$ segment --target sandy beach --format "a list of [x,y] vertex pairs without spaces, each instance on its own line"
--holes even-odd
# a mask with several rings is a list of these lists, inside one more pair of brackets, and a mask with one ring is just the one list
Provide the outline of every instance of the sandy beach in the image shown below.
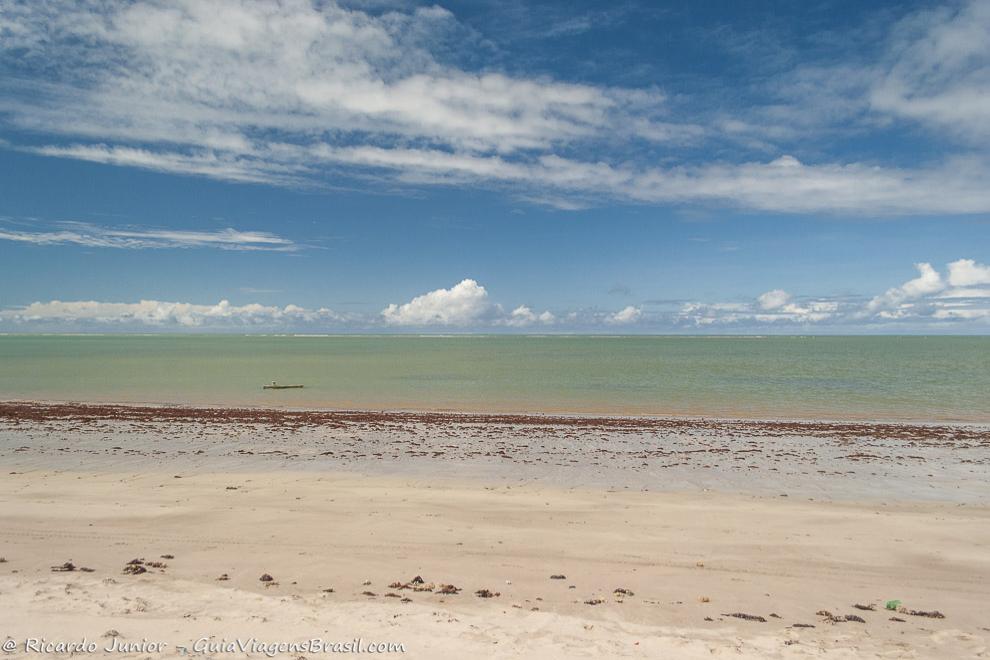
[[435,660],[990,659],[990,0],[752,2],[500,0],[0,0],[0,659],[316,659],[345,655]]
[[[637,419],[516,417],[155,408],[8,403],[0,405],[0,584],[5,635],[25,654],[25,640],[95,643],[99,654],[121,657],[263,657],[266,652],[293,657],[321,655],[304,641],[402,644],[404,657],[809,657],[980,657],[990,637],[985,608],[990,579],[987,428]],[[885,602],[897,599],[902,611],[885,610]],[[602,456],[597,440],[615,451]]]

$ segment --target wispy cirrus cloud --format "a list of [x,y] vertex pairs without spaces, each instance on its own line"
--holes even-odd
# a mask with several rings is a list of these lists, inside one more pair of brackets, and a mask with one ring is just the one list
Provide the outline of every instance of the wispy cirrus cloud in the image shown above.
[[182,153],[168,150],[101,144],[74,144],[65,146],[26,147],[20,150],[47,156],[69,158],[98,163],[134,167],[168,173],[203,176],[208,178],[243,183],[262,183],[280,185],[311,186],[304,177],[306,170],[305,165],[280,162],[275,158],[265,158],[258,154],[195,147],[190,151]]
[[[803,148],[838,122],[872,126],[902,120],[985,143],[990,76],[984,37],[990,30],[990,11],[978,0],[950,9],[910,14],[889,30],[877,61],[799,67],[779,81],[776,96],[763,106],[714,111],[654,88],[634,88],[557,80],[544,74],[507,73],[488,66],[468,67],[449,55],[475,46],[454,14],[438,6],[380,12],[344,7],[334,2],[237,0],[115,3],[0,1],[0,65],[6,74],[0,86],[0,109],[7,124],[33,138],[11,146],[43,155],[245,183],[321,187],[341,177],[385,180],[411,186],[493,186],[521,199],[546,200],[564,210],[609,201],[672,205],[701,204],[778,212],[906,215],[990,212],[990,159],[984,149],[947,149],[923,162],[890,163],[886,153],[846,160]],[[650,148],[659,144],[666,148],[662,166]],[[760,142],[755,156],[747,141]]]
[[909,120],[921,122],[937,129],[984,142],[990,137],[990,10],[990,4],[982,0],[974,0],[969,2],[955,3],[909,16],[900,22],[892,33],[888,52],[880,67],[880,73],[869,89],[869,103],[873,109]]
[[89,247],[127,249],[203,248],[244,251],[272,251],[291,252],[300,249],[299,245],[290,240],[268,232],[254,231],[242,231],[230,228],[214,231],[202,231],[132,228],[113,228],[78,222],[60,222],[50,231],[34,231],[0,227],[0,240],[40,245],[75,244]]

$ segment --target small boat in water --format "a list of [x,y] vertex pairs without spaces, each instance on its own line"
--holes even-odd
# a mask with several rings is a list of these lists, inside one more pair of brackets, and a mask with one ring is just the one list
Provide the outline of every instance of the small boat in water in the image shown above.
[[299,389],[305,386],[301,384],[293,384],[285,385],[279,384],[275,381],[272,381],[270,385],[264,385],[263,389],[279,390],[282,389]]

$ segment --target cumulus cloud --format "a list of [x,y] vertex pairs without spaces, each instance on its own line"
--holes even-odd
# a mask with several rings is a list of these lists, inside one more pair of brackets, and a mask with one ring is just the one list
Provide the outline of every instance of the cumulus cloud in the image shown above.
[[[765,135],[764,157],[740,156],[717,162],[689,156],[679,162],[675,148],[699,140],[718,140],[712,153],[724,153],[749,126],[779,126],[782,122],[710,117],[706,126],[696,124],[698,112],[679,114],[662,91],[565,82],[542,75],[508,74],[487,66],[474,70],[451,63],[448,51],[479,51],[470,31],[448,11],[437,6],[375,13],[330,2],[237,0],[113,3],[71,1],[28,3],[0,0],[0,64],[12,73],[0,82],[0,115],[12,128],[58,138],[43,144],[12,146],[43,155],[248,183],[320,187],[344,177],[393,180],[408,185],[477,185],[504,188],[520,199],[547,201],[565,210],[613,199],[648,204],[715,204],[791,213],[958,214],[990,211],[990,166],[984,153],[905,167],[828,159],[812,161],[788,150],[786,142],[809,127]],[[846,104],[944,126],[986,130],[987,120],[986,4],[976,1],[957,11],[926,12],[907,20],[891,36],[884,62],[820,73],[810,87],[827,89]],[[673,149],[666,166],[642,156],[657,141]],[[821,79],[846,80],[856,68],[866,71],[858,85],[821,85]],[[793,107],[792,117],[808,114]]]
[[919,263],[914,266],[919,271],[919,276],[899,286],[890,288],[884,293],[873,298],[867,305],[867,310],[871,312],[884,309],[894,308],[906,301],[918,298],[941,291],[945,286],[941,276],[929,263]]
[[607,323],[615,325],[622,325],[636,323],[642,316],[642,311],[640,308],[630,305],[611,315],[606,318]]
[[788,303],[791,297],[787,292],[781,289],[774,289],[760,295],[757,299],[762,309],[767,310],[772,310],[782,307]]
[[[641,306],[629,305],[618,311],[587,309],[537,312],[528,305],[519,305],[508,311],[490,298],[487,288],[468,278],[449,288],[440,288],[415,297],[405,304],[390,304],[377,314],[340,314],[324,307],[312,309],[293,305],[277,306],[256,304],[233,305],[225,299],[214,305],[146,300],[137,302],[65,301],[35,302],[23,307],[0,309],[0,327],[20,330],[72,328],[114,328],[140,326],[159,328],[280,328],[307,327],[405,330],[420,327],[445,327],[463,330],[514,330],[597,331],[621,328],[639,331],[707,330],[777,328],[868,329],[883,327],[936,329],[982,327],[969,325],[990,321],[990,287],[975,286],[985,282],[988,266],[966,258],[948,263],[949,281],[928,263],[917,263],[918,276],[871,299],[818,296],[796,296],[777,288],[747,300],[726,302],[682,301],[647,301],[651,304],[678,304],[667,311],[644,311]],[[974,286],[956,286],[952,283],[970,283]]]
[[208,305],[150,300],[142,300],[136,303],[85,301],[66,302],[54,300],[49,302],[36,302],[19,309],[0,310],[0,320],[20,324],[32,324],[49,322],[77,324],[138,325],[161,327],[176,326],[191,328],[209,326],[256,326],[281,325],[289,323],[340,322],[344,318],[325,308],[312,310],[289,304],[283,307],[249,304],[237,306],[224,299],[214,305]]
[[111,228],[76,222],[58,222],[59,229],[51,231],[32,231],[0,228],[0,240],[4,240],[39,245],[74,244],[93,247],[128,249],[179,248],[198,248],[209,247],[227,250],[254,251],[296,251],[299,247],[292,241],[267,232],[253,231],[241,231],[230,228],[216,231],[199,231]]
[[960,259],[948,264],[949,275],[948,280],[951,285],[957,287],[964,287],[976,285],[990,284],[990,266],[979,264],[971,259]]
[[381,313],[385,323],[392,325],[407,326],[464,326],[494,320],[500,309],[489,300],[488,291],[473,279],[466,279],[449,289],[441,288],[415,297],[407,303],[401,305],[390,304]]
[[381,313],[381,317],[386,324],[396,326],[447,326],[456,327],[479,326],[502,326],[521,328],[539,325],[549,325],[556,322],[556,318],[549,310],[538,314],[526,305],[521,305],[506,314],[501,305],[491,301],[485,288],[472,279],[465,279],[449,289],[442,288],[417,296],[405,304],[390,304]]
[[539,324],[546,325],[550,325],[556,322],[556,316],[547,310],[537,315],[529,306],[521,305],[512,311],[502,322],[506,325],[512,327],[527,327]]
[[958,284],[978,284],[989,282],[990,268],[973,260],[961,259],[948,264],[948,280],[928,262],[914,264],[919,275],[864,302],[854,299],[824,297],[796,299],[782,289],[769,290],[752,301],[730,302],[689,302],[682,305],[675,318],[675,324],[698,328],[728,326],[746,327],[800,325],[867,328],[892,323],[923,325],[932,323],[978,321],[990,317],[990,288],[954,286]]

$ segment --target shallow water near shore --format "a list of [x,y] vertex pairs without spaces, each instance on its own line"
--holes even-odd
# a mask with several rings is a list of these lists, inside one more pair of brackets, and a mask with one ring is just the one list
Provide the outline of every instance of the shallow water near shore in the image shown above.
[[[0,337],[0,398],[263,406],[268,407],[558,412],[647,415],[696,415],[754,418],[950,421],[990,422],[990,337],[714,337],[444,336],[10,335]],[[273,380],[306,385],[302,390],[263,391],[260,386]]]

